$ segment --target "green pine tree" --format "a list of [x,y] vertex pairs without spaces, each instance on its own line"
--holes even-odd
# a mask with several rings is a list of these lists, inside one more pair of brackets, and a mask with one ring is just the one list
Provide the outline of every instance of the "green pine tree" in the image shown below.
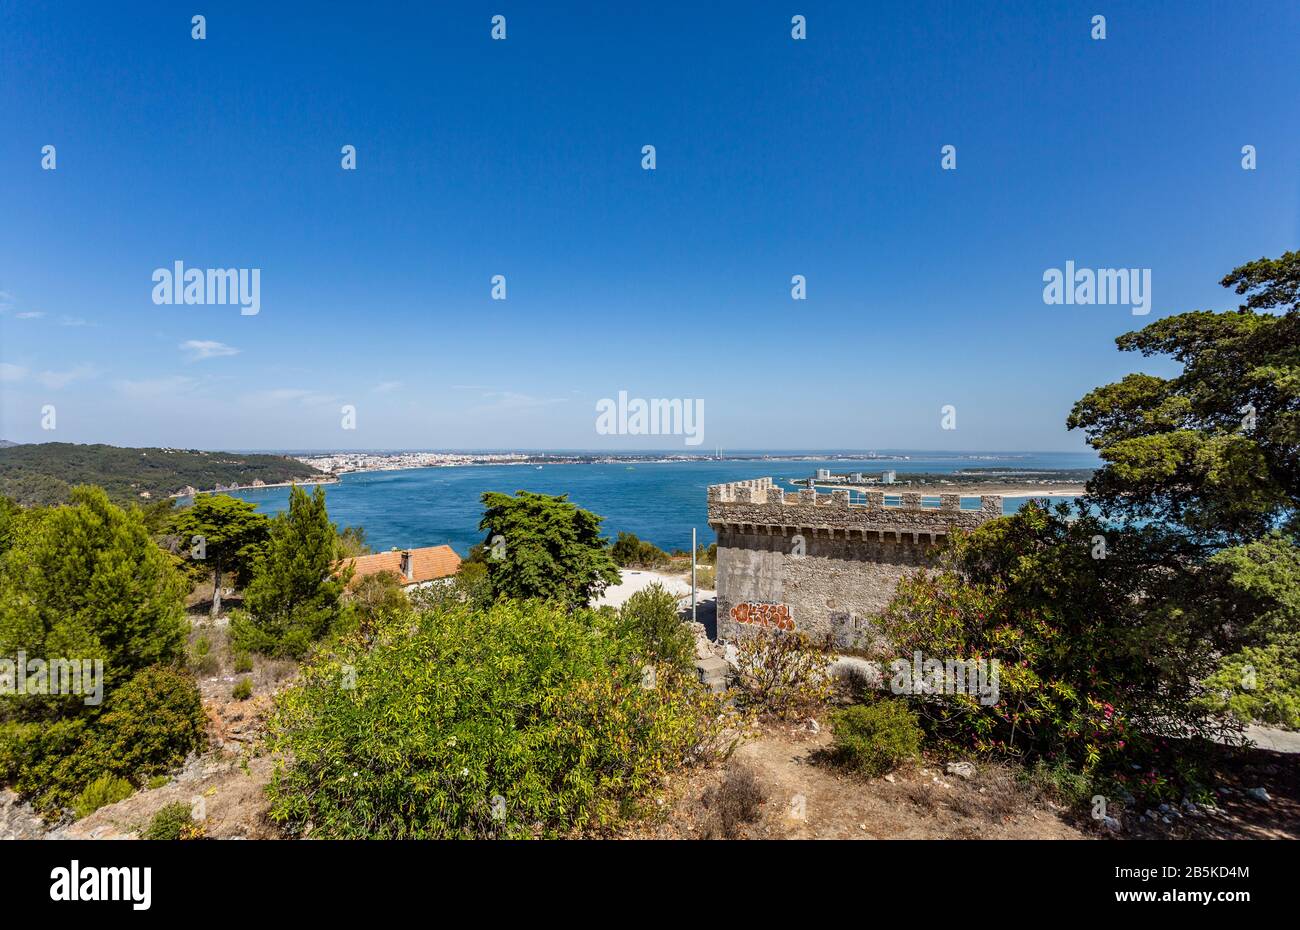
[[245,592],[245,612],[232,622],[232,636],[237,646],[270,655],[302,657],[313,643],[326,633],[339,616],[346,576],[334,576],[336,529],[327,516],[324,490],[318,486],[311,496],[296,485],[290,491],[289,509],[272,520],[264,556],[254,566],[252,580]]
[[32,659],[103,659],[105,689],[109,690],[145,667],[172,661],[181,651],[186,633],[183,580],[150,535],[137,508],[124,509],[111,503],[102,489],[81,486],[72,492],[72,503],[28,516],[5,559],[5,569],[0,578],[0,654],[12,658],[21,649]]
[[210,613],[213,619],[218,617],[221,606],[221,578],[224,571],[247,572],[268,536],[270,521],[257,511],[254,504],[227,495],[209,494],[196,497],[192,506],[176,514],[171,523],[172,531],[181,537],[181,544],[194,559],[200,559],[212,570],[213,594]]

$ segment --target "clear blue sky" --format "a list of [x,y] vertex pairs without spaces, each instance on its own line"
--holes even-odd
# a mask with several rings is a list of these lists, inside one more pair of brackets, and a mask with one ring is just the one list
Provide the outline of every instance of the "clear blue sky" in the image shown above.
[[[1300,244],[1300,3],[1008,2],[569,4],[495,3],[7,3],[0,10],[0,436],[11,439],[249,448],[505,447],[684,448],[680,439],[596,435],[595,402],[616,396],[704,399],[704,447],[1080,450],[1063,421],[1079,395],[1135,369],[1170,369],[1114,350],[1113,337],[1169,313],[1236,306],[1216,282],[1235,265]],[[1079,266],[1152,268],[1154,307],[1147,318],[1119,306],[1045,306],[1042,273],[1071,259]],[[155,306],[151,273],[180,259],[188,266],[261,268],[261,313],[243,317],[236,306]],[[807,275],[808,300],[790,300],[791,275]],[[790,39],[792,14],[807,15],[808,40]],[[508,301],[490,300],[492,275],[507,276]],[[492,14],[507,15],[507,40],[489,38]],[[193,12],[207,15],[207,40],[190,39]],[[340,169],[342,145],[357,146],[358,171]],[[957,171],[940,170],[942,145],[957,146]],[[343,403],[357,406],[357,430],[339,428]],[[1093,13],[1107,15],[1107,39],[1089,38]],[[56,406],[57,430],[40,429],[41,405]],[[657,170],[641,170],[642,145],[657,146]],[[41,147],[57,146],[57,170],[41,170]],[[957,407],[957,430],[939,428],[943,405]],[[1258,170],[1241,170],[1244,144],[1258,149]]]

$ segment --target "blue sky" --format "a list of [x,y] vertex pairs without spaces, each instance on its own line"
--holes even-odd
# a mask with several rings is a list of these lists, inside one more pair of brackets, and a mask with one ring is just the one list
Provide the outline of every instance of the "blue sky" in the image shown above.
[[[6,4],[0,11],[0,426],[2,438],[230,448],[683,448],[682,437],[598,436],[595,402],[618,395],[704,400],[704,447],[1080,450],[1082,438],[1063,429],[1071,404],[1087,390],[1138,368],[1167,373],[1168,364],[1116,352],[1113,337],[1169,313],[1236,306],[1216,282],[1235,265],[1300,243],[1300,4],[1194,2],[774,4],[246,3]],[[1151,268],[1153,305],[1145,318],[1122,306],[1046,306],[1042,297],[1045,269],[1076,266]],[[153,304],[151,273],[178,260],[190,267],[260,268],[262,310]],[[207,15],[207,39],[191,39],[191,12]],[[957,170],[940,170],[940,148],[957,146]],[[792,14],[807,16],[807,40],[791,40]],[[793,274],[806,275],[808,300],[790,299]],[[356,145],[358,170],[341,170],[342,145]],[[507,40],[490,39],[494,13],[507,16]],[[490,299],[494,274],[506,275],[508,300]],[[1105,41],[1089,38],[1094,13],[1107,16]],[[342,430],[341,404],[356,406],[356,430]],[[57,170],[41,170],[44,145],[56,145]],[[641,170],[644,144],[656,145],[657,169]],[[56,407],[56,430],[41,430],[41,407]],[[1257,170],[1240,167],[1245,144],[1257,147]],[[956,407],[956,430],[941,429],[942,406]]]

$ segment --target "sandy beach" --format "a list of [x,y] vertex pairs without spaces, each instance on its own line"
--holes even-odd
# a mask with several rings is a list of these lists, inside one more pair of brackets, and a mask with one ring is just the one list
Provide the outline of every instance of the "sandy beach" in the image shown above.
[[999,495],[1003,497],[1080,497],[1086,492],[1083,484],[1076,485],[1028,486],[1019,487],[975,489],[959,492],[963,494],[973,494],[977,493]]
[[[620,584],[608,587],[592,606],[607,606],[620,607],[635,593],[657,582],[670,592],[686,599],[688,604],[691,589],[689,572],[683,575],[673,575],[647,570],[624,569],[620,571],[621,579]],[[697,592],[697,602],[715,597],[715,591],[701,588]]]

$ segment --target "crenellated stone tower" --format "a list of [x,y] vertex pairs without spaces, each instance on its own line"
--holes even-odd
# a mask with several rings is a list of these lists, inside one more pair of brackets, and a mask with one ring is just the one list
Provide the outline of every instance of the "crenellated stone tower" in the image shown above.
[[888,603],[901,576],[927,563],[930,550],[954,528],[971,529],[1002,514],[1002,496],[978,496],[978,509],[963,508],[963,495],[955,493],[927,496],[915,491],[900,491],[898,506],[886,506],[886,492],[874,489],[835,489],[828,496],[811,489],[785,492],[766,477],[708,487],[708,520],[717,535],[717,594],[718,638],[735,641],[747,627],[762,626],[801,630],[819,640],[829,635],[843,649],[864,645],[868,620]]

